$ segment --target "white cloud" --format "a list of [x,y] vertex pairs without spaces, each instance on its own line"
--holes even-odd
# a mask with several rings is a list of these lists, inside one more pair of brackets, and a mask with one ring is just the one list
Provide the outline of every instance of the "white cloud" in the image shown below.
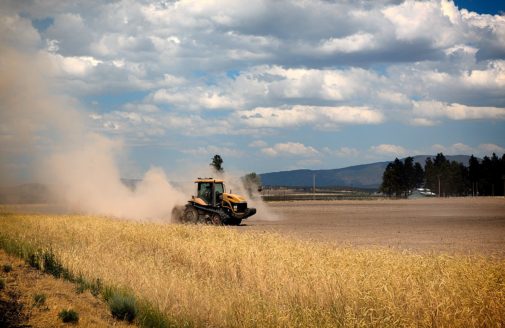
[[181,108],[198,110],[196,109],[231,109],[240,108],[243,104],[241,99],[234,99],[227,95],[220,94],[216,91],[207,90],[203,88],[194,88],[196,89],[178,90],[161,89],[152,94],[151,99],[156,103],[164,103],[177,106]]
[[356,52],[364,50],[370,50],[376,48],[376,44],[373,35],[369,33],[358,33],[342,38],[331,38],[323,42],[315,51],[319,51],[325,53],[336,53],[340,52],[345,53],[349,53]]
[[350,147],[341,147],[335,151],[335,154],[340,157],[355,157],[359,156],[360,152],[360,151],[354,148]]
[[254,148],[264,148],[268,146],[266,142],[262,140],[255,140],[251,142],[250,142],[248,146]]
[[414,115],[429,118],[434,118],[445,117],[454,120],[485,119],[505,119],[505,108],[495,107],[486,107],[468,106],[456,103],[448,104],[436,101],[422,101],[418,102],[414,102],[414,106],[413,111]]
[[458,120],[473,119],[505,119],[505,108],[491,107],[482,107],[468,106],[454,103],[447,107],[447,116],[452,119]]
[[425,118],[414,118],[410,120],[410,124],[416,126],[434,126],[440,123],[441,122]]
[[502,154],[502,155],[505,154],[505,148],[501,146],[494,144],[490,144],[492,143],[488,144],[480,144],[478,147],[478,148],[481,152],[482,153],[489,155],[493,153],[496,153],[497,155]]
[[460,78],[463,84],[469,87],[486,88],[492,88],[496,87],[503,88],[505,87],[505,61],[501,60],[496,60],[488,62],[486,68],[480,69],[474,69],[466,71],[461,74]]
[[473,148],[465,144],[461,143],[456,143],[452,145],[451,150],[452,150],[451,152],[455,154],[470,154],[473,152]]
[[489,156],[493,153],[495,153],[500,156],[500,155],[505,153],[505,148],[501,146],[494,144],[490,143],[484,144],[480,144],[477,146],[471,146],[460,142],[450,145],[446,146],[439,144],[435,144],[431,146],[432,151],[436,153],[443,153],[447,155],[474,155],[483,157],[484,156]]
[[[505,20],[502,15],[481,15],[457,9],[452,1],[429,0],[425,1],[264,1],[260,0],[244,1],[93,1],[92,5],[74,1],[39,1],[23,2],[8,0],[0,2],[0,44],[22,49],[30,55],[45,58],[53,70],[47,82],[55,85],[58,93],[77,98],[84,103],[99,99],[91,114],[93,127],[135,140],[158,142],[208,136],[245,135],[240,145],[260,148],[275,156],[289,153],[281,147],[269,146],[256,139],[264,138],[274,145],[281,135],[295,135],[310,126],[315,133],[334,133],[343,138],[355,137],[352,125],[365,125],[392,122],[411,125],[418,129],[433,127],[429,131],[443,128],[447,120],[485,120],[505,124]],[[366,151],[343,147],[333,150],[336,157],[365,156]],[[376,152],[401,153],[403,149],[378,145]],[[326,135],[311,139],[316,152]],[[384,132],[378,132],[376,145],[383,141]],[[460,150],[473,139],[461,140]],[[301,146],[308,141],[299,138]],[[482,152],[481,147],[468,146]],[[399,138],[411,138],[403,133]]]
[[263,148],[262,151],[265,154],[269,156],[289,155],[296,156],[312,156],[320,154],[316,149],[310,146],[305,146],[304,144],[295,142],[288,142],[286,143],[276,143],[273,147]]
[[370,151],[376,154],[381,155],[390,155],[394,156],[401,157],[408,155],[408,150],[403,147],[398,145],[388,144],[381,144],[379,145],[370,147]]
[[66,74],[74,76],[84,76],[90,73],[96,66],[103,62],[93,57],[84,56],[76,57],[65,57],[58,54],[49,54],[48,56],[59,73],[60,74]]
[[339,124],[379,124],[385,119],[381,112],[367,107],[350,107],[346,106],[336,107],[298,106],[294,106],[290,108],[256,108],[252,110],[244,111],[239,111],[235,114],[242,119],[246,125],[257,127],[285,127],[310,124],[321,124],[329,122]]
[[388,102],[393,104],[406,105],[410,104],[410,101],[407,96],[403,93],[398,92],[396,91],[385,90],[377,92],[377,97]]
[[[458,22],[457,17],[458,13],[449,8],[448,4],[442,5],[445,1],[436,2],[434,1],[406,1],[399,5],[388,7],[382,11],[385,17],[394,25],[396,37],[400,40],[410,41],[415,40],[430,40],[433,45],[441,47],[449,45],[460,37],[458,26],[453,24]],[[432,32],[437,30],[437,34]]]

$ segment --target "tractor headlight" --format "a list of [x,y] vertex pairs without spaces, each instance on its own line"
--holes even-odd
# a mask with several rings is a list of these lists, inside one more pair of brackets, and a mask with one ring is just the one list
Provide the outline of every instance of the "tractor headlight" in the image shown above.
[[237,211],[237,205],[234,205],[233,208],[234,211]]

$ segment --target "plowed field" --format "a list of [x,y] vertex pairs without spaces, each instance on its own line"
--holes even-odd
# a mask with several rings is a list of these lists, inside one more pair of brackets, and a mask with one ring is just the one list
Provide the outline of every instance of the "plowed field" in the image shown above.
[[255,216],[243,222],[246,226],[237,227],[242,230],[274,231],[284,235],[290,235],[299,238],[359,246],[376,246],[419,251],[441,251],[450,253],[489,254],[505,255],[505,197],[489,198],[469,198],[428,198],[411,200],[315,201],[280,202],[268,203],[267,209],[271,211],[261,211]]

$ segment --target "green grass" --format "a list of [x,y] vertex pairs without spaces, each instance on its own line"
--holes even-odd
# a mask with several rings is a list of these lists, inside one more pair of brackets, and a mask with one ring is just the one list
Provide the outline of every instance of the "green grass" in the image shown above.
[[12,265],[10,264],[4,264],[2,267],[3,272],[8,273],[12,271]]
[[46,300],[46,295],[43,293],[38,293],[39,294],[35,294],[33,297],[34,306],[39,307],[45,304]]
[[104,297],[106,301],[109,306],[111,313],[114,317],[120,320],[124,320],[132,323],[137,316],[139,312],[136,299],[134,295],[130,292],[122,290],[115,288],[106,288],[104,291]]
[[79,313],[72,309],[63,309],[58,315],[59,318],[65,323],[77,323],[79,320]]

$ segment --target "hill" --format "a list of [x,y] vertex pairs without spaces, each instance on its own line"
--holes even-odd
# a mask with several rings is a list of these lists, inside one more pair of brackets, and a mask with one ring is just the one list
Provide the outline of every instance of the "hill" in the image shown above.
[[18,204],[41,203],[48,203],[54,201],[54,198],[51,194],[49,188],[45,185],[37,183],[28,183],[25,184],[7,187],[0,187],[0,204]]
[[[346,167],[337,169],[319,170],[310,170],[306,169],[287,171],[273,172],[260,174],[261,180],[264,186],[308,187],[313,185],[313,179],[315,174],[316,186],[321,187],[351,187],[358,188],[375,189],[379,187],[382,181],[382,176],[386,166],[391,162],[387,161]],[[469,155],[455,155],[446,157],[449,161],[456,161],[468,166]],[[414,161],[419,163],[424,166],[425,162],[428,157],[434,158],[434,155],[418,155],[414,157]]]

